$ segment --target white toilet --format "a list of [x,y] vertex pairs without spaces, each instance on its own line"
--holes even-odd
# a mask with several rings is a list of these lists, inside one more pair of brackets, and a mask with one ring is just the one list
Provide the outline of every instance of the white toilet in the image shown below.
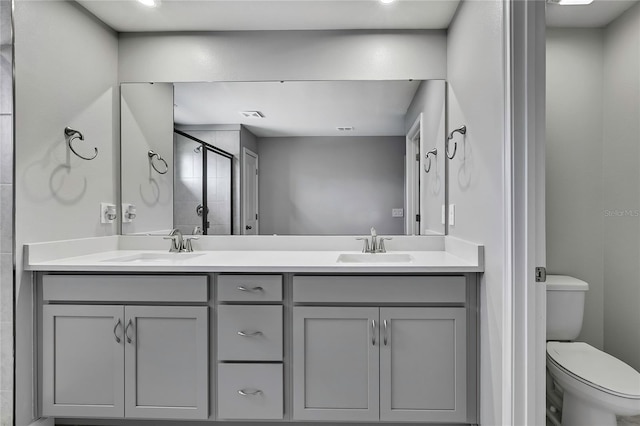
[[[588,289],[588,283],[569,276],[549,275],[547,281],[547,369],[553,380],[547,387],[547,395],[552,405],[560,399],[555,392],[562,392],[561,422],[562,426],[616,426],[616,415],[631,416],[640,414],[640,373],[620,360],[583,342],[571,342],[579,335],[582,325],[585,293]],[[547,411],[552,419],[555,407]],[[556,418],[553,423],[558,423]]]

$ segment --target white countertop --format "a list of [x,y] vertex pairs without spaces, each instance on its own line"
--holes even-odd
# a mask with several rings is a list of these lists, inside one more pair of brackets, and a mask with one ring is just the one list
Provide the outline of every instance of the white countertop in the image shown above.
[[[389,249],[387,254],[406,254],[412,257],[410,262],[387,263],[378,261],[384,254],[377,255],[374,263],[341,263],[337,261],[341,254],[359,254],[357,250],[342,250],[349,247],[340,242],[344,239],[318,240],[317,248],[307,243],[302,249],[298,249],[299,244],[282,243],[282,239],[270,247],[262,238],[260,249],[252,249],[252,245],[238,246],[231,250],[209,250],[224,240],[214,239],[200,241],[201,248],[189,254],[169,254],[167,249],[157,249],[167,245],[167,241],[154,239],[145,244],[140,239],[132,240],[125,237],[109,237],[30,244],[25,245],[25,269],[35,271],[104,272],[246,272],[351,273],[449,273],[482,272],[484,267],[482,246],[455,239],[430,240],[425,246],[424,240],[417,240],[413,237],[405,237],[395,242],[398,247],[407,246],[408,250]],[[328,243],[334,243],[339,250],[327,250]],[[162,259],[153,259],[157,255]]]

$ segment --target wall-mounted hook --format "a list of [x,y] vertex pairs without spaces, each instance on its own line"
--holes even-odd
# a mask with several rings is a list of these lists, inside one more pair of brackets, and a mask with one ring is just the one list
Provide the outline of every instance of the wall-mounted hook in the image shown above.
[[[156,170],[159,174],[165,174],[167,173],[169,168],[167,162],[157,153],[152,150],[148,150],[148,156],[150,160],[151,165],[155,171]],[[163,171],[159,170],[154,163],[154,156],[159,161],[163,163],[164,163],[165,170]]]
[[449,147],[448,149],[449,142],[453,137],[455,133],[460,133],[461,135],[465,135],[467,130],[466,126],[462,124],[462,126],[452,131],[449,135],[447,139],[446,148],[446,154],[449,159],[453,159],[454,158],[457,151],[457,142],[454,141],[454,149],[452,154],[449,153]]
[[426,161],[427,159],[427,164],[424,165],[424,169],[426,173],[430,173],[429,172],[431,168],[431,155],[434,155],[432,156],[437,157],[437,149],[435,148],[426,153],[425,156]]
[[64,135],[67,140],[67,144],[69,148],[75,155],[84,160],[92,160],[96,158],[98,154],[98,150],[97,147],[94,147],[94,155],[91,157],[86,157],[80,154],[73,148],[72,141],[75,139],[84,140],[84,136],[80,131],[73,129],[67,126],[64,130]]

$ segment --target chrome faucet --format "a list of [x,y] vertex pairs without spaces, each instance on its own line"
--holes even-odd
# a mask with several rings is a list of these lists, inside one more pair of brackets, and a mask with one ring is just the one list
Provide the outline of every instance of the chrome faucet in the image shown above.
[[172,240],[169,252],[176,253],[183,251],[184,241],[183,236],[181,232],[177,227],[170,232],[168,237],[164,237],[164,239],[170,239]]
[[362,252],[365,253],[386,253],[386,250],[384,242],[386,240],[390,240],[393,238],[378,237],[377,232],[373,226],[371,229],[371,239],[370,243],[367,237],[356,239],[364,241]]
[[199,237],[191,236],[184,236],[179,229],[175,228],[170,232],[169,236],[163,238],[172,240],[169,252],[173,253],[188,252],[193,252],[192,240],[197,240]]

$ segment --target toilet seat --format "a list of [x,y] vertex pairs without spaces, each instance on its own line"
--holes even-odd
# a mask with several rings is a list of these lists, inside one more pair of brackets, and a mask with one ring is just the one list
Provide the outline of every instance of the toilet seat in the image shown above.
[[547,342],[547,358],[560,369],[573,378],[589,386],[609,394],[629,399],[640,399],[640,373],[624,362],[583,342]]

